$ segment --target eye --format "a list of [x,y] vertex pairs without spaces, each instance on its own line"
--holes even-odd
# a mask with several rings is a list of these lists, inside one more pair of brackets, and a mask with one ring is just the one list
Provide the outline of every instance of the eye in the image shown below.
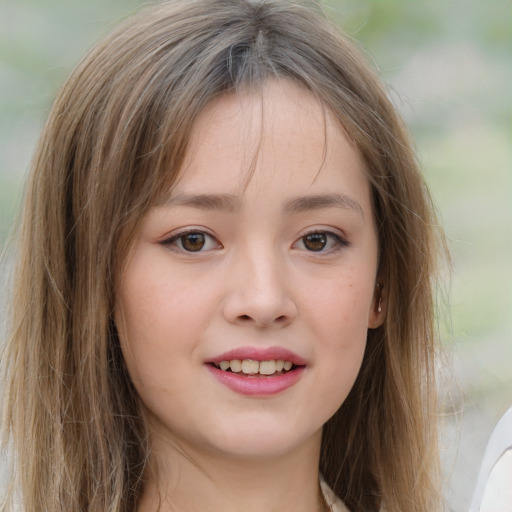
[[163,241],[162,244],[167,246],[171,246],[173,249],[188,252],[199,252],[221,247],[220,243],[217,241],[210,235],[202,231],[191,230],[184,232],[178,233]]
[[306,236],[302,239],[303,243],[307,250],[314,251],[322,251],[326,247],[328,242],[328,238],[326,233],[313,233]]
[[326,231],[315,231],[307,234],[300,238],[296,243],[299,247],[311,252],[325,252],[339,248],[343,246],[347,246],[349,244],[338,235],[334,233]]

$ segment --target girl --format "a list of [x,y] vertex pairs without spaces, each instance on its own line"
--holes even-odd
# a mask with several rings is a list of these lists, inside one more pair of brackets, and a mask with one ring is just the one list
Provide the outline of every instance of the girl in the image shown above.
[[[405,131],[377,78],[351,42],[337,32],[314,7],[282,0],[174,0],[152,6],[127,21],[94,48],[68,79],[54,104],[36,153],[24,203],[11,320],[11,334],[3,358],[6,386],[4,411],[5,439],[12,441],[14,453],[13,485],[22,511],[276,511],[438,511],[439,506],[433,362],[434,344],[432,288],[437,247],[432,207]],[[3,508],[12,509],[16,494],[10,493]]]

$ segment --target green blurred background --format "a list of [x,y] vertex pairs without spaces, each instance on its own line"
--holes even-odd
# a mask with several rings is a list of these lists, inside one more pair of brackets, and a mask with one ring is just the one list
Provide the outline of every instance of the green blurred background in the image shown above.
[[[453,512],[467,510],[485,444],[496,421],[512,403],[512,113],[512,0],[330,0],[323,2],[327,15],[363,44],[390,90],[390,95],[413,132],[420,158],[447,234],[454,263],[451,279],[447,273],[441,298],[447,294],[450,312],[438,315],[447,363],[440,369],[442,397],[446,405],[442,453],[445,463],[447,499]],[[16,215],[34,144],[58,87],[88,48],[119,19],[145,3],[138,0],[0,0],[0,247],[6,247],[7,234]]]

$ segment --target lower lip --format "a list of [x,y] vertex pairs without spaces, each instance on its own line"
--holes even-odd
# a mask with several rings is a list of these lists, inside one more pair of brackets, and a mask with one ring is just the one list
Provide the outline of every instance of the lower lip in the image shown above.
[[280,375],[263,377],[237,374],[221,370],[212,365],[206,365],[212,373],[220,382],[236,392],[244,395],[257,396],[269,396],[277,394],[286,390],[298,382],[302,375],[305,367],[299,367]]

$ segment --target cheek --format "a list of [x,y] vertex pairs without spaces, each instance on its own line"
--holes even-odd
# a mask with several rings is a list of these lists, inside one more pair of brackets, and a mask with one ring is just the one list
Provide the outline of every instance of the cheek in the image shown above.
[[338,316],[339,322],[331,325],[328,335],[324,339],[324,344],[322,348],[325,354],[321,369],[325,386],[323,394],[326,398],[328,410],[327,417],[331,417],[345,401],[355,382],[360,371],[366,347],[367,329],[364,321],[355,322],[353,317],[344,314]]
[[121,301],[116,312],[121,348],[128,372],[137,392],[148,411],[157,411],[165,404],[180,394],[181,384],[186,378],[186,370],[180,364],[176,364],[186,352],[193,350],[193,343],[186,336],[187,329],[179,327],[188,324],[187,320],[177,322],[179,313],[169,308],[178,306],[166,304],[153,294],[146,294],[139,288],[140,295],[126,297]]
[[118,307],[116,318],[124,327],[125,338],[130,340],[130,344],[136,344],[140,338],[150,338],[151,343],[160,340],[161,336],[155,338],[154,333],[160,331],[166,334],[165,338],[170,336],[179,325],[175,318],[181,318],[181,324],[190,325],[191,308],[186,306],[197,299],[194,295],[194,286],[185,287],[179,277],[170,273],[165,262],[165,258],[160,255],[158,249],[151,248],[146,250],[140,249],[135,253],[124,274],[118,295]]
[[177,326],[174,320],[176,304],[169,304],[169,298],[173,297],[171,285],[156,265],[140,265],[136,254],[126,271],[118,294],[115,315],[115,319],[120,338],[121,348],[130,374],[135,383],[147,379],[151,374],[150,369],[152,365],[165,366],[172,357],[173,352],[178,345],[172,342],[175,336],[180,334],[175,332]]
[[339,282],[332,280],[324,285],[315,298],[310,296],[309,311],[311,332],[315,340],[315,350],[324,389],[324,396],[328,397],[329,414],[333,414],[346,398],[356,379],[359,372],[365,351],[368,328],[368,314],[372,303],[373,293],[372,280],[361,276],[361,280],[340,278]]
[[315,326],[321,332],[328,332],[327,338],[334,343],[349,344],[365,341],[368,327],[368,316],[373,303],[373,293],[374,287],[372,278],[367,273],[360,275],[359,279],[354,277],[354,272],[349,272],[345,275],[341,275],[336,279],[330,279],[317,288],[316,293],[309,294],[308,307],[310,317],[314,319]]
[[183,370],[175,363],[182,356],[194,358],[196,346],[201,334],[209,323],[214,313],[215,306],[218,302],[213,284],[172,270],[166,261],[166,254],[151,247],[146,250],[140,249],[133,256],[124,274],[117,298],[115,318],[120,338],[122,351],[129,371],[134,382],[152,382],[169,375],[171,367],[175,375]]
[[331,357],[327,359],[327,363],[334,373],[339,378],[340,372],[350,380],[357,375],[365,351],[368,328],[368,313],[366,301],[357,303],[352,298],[344,301],[340,300],[333,300],[324,306],[322,326],[319,331],[324,335],[321,336],[322,348]]

